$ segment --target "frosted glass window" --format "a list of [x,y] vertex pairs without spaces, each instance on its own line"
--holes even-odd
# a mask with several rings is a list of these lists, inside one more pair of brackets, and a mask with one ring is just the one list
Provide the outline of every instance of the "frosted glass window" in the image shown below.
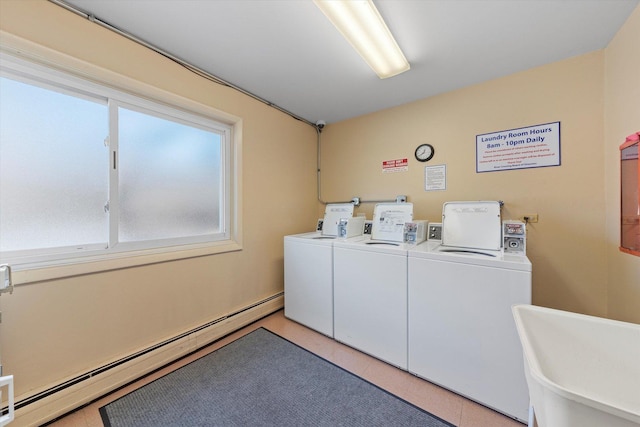
[[235,165],[238,161],[233,126],[214,118],[215,112],[205,106],[176,98],[176,105],[154,102],[151,96],[142,97],[21,59],[0,52],[0,264],[9,263],[17,270],[87,262],[82,270],[93,271],[94,261],[129,258],[155,260],[155,255],[162,253],[162,259],[172,259],[170,253],[176,251],[176,259],[194,253],[217,253],[235,245],[218,245],[219,242],[236,244],[235,238],[239,229],[233,202],[237,196]]
[[123,242],[154,240],[211,235],[220,233],[222,180],[221,169],[221,134],[125,108],[118,108],[118,141],[119,216],[118,241]]
[[106,100],[91,100],[85,95],[73,97],[67,89],[64,93],[2,77],[0,83],[0,251],[12,251],[70,247],[75,250],[98,244],[106,247],[108,232],[108,216],[103,209],[108,197],[108,152],[103,142],[108,133],[108,112]]

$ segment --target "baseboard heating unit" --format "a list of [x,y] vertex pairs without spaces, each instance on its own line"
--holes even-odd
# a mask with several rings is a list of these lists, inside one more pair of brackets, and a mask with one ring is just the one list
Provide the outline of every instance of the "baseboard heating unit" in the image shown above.
[[39,425],[48,422],[91,402],[120,387],[121,387],[198,350],[284,307],[284,292],[272,296],[214,320],[105,365],[96,368],[28,397],[15,402],[15,416],[17,425]]

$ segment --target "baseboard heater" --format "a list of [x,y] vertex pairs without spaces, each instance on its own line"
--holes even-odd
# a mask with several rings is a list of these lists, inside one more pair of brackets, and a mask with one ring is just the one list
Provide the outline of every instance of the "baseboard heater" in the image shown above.
[[[183,357],[188,355],[228,335],[245,326],[282,308],[285,294],[281,292],[272,296],[173,337],[115,361],[89,371],[21,400],[15,402],[16,418],[29,418],[28,423],[34,422],[39,423],[46,422],[88,403],[108,393]],[[146,366],[131,373],[121,373],[121,379],[116,378],[103,388],[94,391],[95,396],[88,396],[84,389],[72,391],[73,388],[78,388],[92,380],[96,381],[98,376],[107,377],[103,374],[119,371],[125,371],[131,368],[127,366],[145,358],[153,359],[155,353],[157,360],[143,361]],[[57,407],[52,412],[34,417],[21,413],[30,412],[30,405],[46,407],[51,406]],[[48,404],[44,402],[66,392],[70,395],[79,393],[84,396],[56,399],[65,401],[62,405],[58,403]],[[195,346],[184,342],[190,339],[196,339]],[[162,356],[164,349],[169,355]]]

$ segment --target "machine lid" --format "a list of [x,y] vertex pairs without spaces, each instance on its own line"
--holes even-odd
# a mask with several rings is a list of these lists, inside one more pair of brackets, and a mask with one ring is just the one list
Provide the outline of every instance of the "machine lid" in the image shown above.
[[450,247],[444,248],[444,247],[439,250],[440,252],[451,253],[475,255],[490,257],[498,257],[502,252],[492,252],[480,250],[464,248],[456,248]]
[[488,250],[501,250],[501,222],[500,201],[479,201],[477,202],[448,202],[443,204],[442,223],[442,245],[462,248]]
[[324,236],[338,236],[338,224],[341,218],[353,218],[354,206],[352,203],[344,203],[340,204],[327,204],[325,208],[325,212],[321,234]]
[[374,240],[388,241],[402,243],[404,242],[404,226],[406,222],[411,222],[413,218],[413,203],[377,203],[374,209],[371,238]]
[[431,242],[427,241],[408,250],[408,256],[411,263],[418,259],[426,259],[447,262],[498,268],[510,270],[532,272],[532,265],[530,261],[526,256],[505,254],[503,251],[495,251],[471,249],[464,249],[452,247],[447,247],[437,242]]
[[334,249],[342,250],[347,249],[351,251],[357,251],[378,253],[382,253],[406,257],[407,255],[408,245],[404,243],[400,243],[385,241],[375,241],[368,237],[357,239],[348,239],[344,240],[340,239],[335,240],[333,244]]

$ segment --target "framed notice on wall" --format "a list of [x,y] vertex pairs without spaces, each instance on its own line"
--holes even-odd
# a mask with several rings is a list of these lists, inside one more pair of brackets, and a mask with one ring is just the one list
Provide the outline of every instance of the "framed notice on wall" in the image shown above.
[[560,146],[560,122],[555,122],[544,124],[495,132],[476,136],[476,173],[507,170],[557,166],[561,165]]
[[441,165],[431,166],[425,167],[425,191],[439,191],[446,190],[446,165]]

